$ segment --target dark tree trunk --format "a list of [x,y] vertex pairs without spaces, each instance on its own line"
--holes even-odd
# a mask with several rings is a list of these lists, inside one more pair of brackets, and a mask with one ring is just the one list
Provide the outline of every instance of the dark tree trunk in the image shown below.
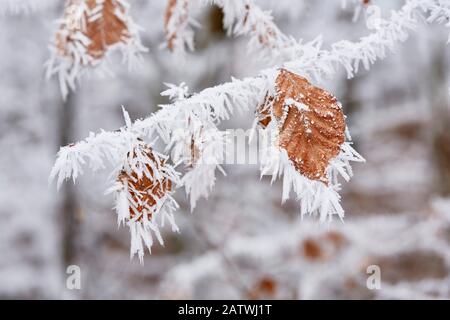
[[361,81],[355,77],[346,80],[346,89],[345,94],[343,98],[344,103],[343,104],[344,111],[345,113],[348,117],[348,119],[351,119],[353,114],[359,110],[361,106],[361,102],[358,98],[356,94],[357,90],[356,85],[357,85],[357,81]]
[[[357,87],[358,81],[363,81],[363,76],[358,76],[360,77],[355,77],[345,80],[346,86],[344,94],[342,98],[343,111],[347,117],[346,120],[347,126],[352,130],[354,115],[361,109],[362,105],[362,100],[357,96],[358,89]],[[352,136],[353,142],[353,147],[357,150],[359,147],[358,139]]]
[[435,49],[433,59],[431,60],[430,73],[428,80],[428,100],[430,104],[430,108],[432,115],[431,129],[432,139],[432,148],[437,170],[437,190],[443,196],[450,196],[450,111],[448,102],[448,85],[446,75],[447,68],[446,57],[446,49],[445,44],[439,44]]
[[[75,263],[77,257],[76,242],[77,235],[79,232],[79,220],[77,216],[78,210],[78,206],[77,195],[74,184],[70,181],[69,181],[63,185],[60,191],[61,197],[60,207],[59,210],[62,221],[62,240],[61,244],[62,254],[62,261],[64,268]],[[72,142],[73,142],[74,122],[75,96],[70,92],[67,98],[59,111],[59,142],[60,146],[65,146]]]

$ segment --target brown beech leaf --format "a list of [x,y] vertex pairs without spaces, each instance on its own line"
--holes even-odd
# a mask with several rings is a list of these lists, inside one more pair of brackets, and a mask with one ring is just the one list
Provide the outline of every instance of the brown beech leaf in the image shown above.
[[277,292],[277,283],[275,279],[271,277],[267,276],[261,278],[254,284],[253,288],[249,291],[247,295],[249,299],[253,299],[274,298]]
[[[137,210],[140,213],[147,214],[148,220],[152,220],[152,213],[149,209],[153,208],[156,203],[156,199],[161,199],[169,192],[172,190],[172,181],[165,178],[163,180],[159,181],[153,178],[153,170],[147,163],[146,167],[150,173],[151,177],[144,175],[139,178],[135,172],[129,174],[122,170],[117,179],[123,183],[128,183],[128,190],[135,203],[138,203]],[[145,152],[150,159],[154,161],[155,160],[151,148],[148,148]],[[130,207],[130,218],[132,219],[137,215]],[[142,216],[137,219],[142,222]],[[161,162],[161,166],[164,166],[165,162]]]
[[272,121],[271,116],[273,115],[278,124],[279,134],[279,146],[287,151],[289,157],[298,172],[312,180],[318,180],[328,184],[326,171],[330,161],[340,153],[341,146],[345,140],[345,119],[339,103],[333,95],[322,89],[311,85],[305,78],[281,68],[276,80],[276,92],[275,97],[267,96],[264,105],[259,108],[258,116],[260,125],[265,127]]
[[325,256],[322,248],[319,242],[314,239],[310,238],[306,238],[302,243],[301,247],[301,251],[305,258],[306,258],[313,261],[322,260]]
[[[91,41],[87,47],[88,54],[96,59],[101,59],[105,54],[109,47],[125,40],[130,37],[126,23],[116,15],[116,11],[125,13],[125,8],[116,0],[105,0],[102,5],[101,16],[99,19],[92,20],[90,15],[85,14],[86,22],[86,29],[82,30],[74,23],[68,26],[65,25],[61,28],[69,28],[68,32],[58,32],[56,36],[56,45],[61,55],[68,55],[66,48],[68,44],[72,41],[72,37],[76,32],[80,31]],[[66,8],[65,16],[71,21],[71,15],[74,15],[77,5],[81,5],[79,0],[71,0]],[[94,10],[98,5],[96,0],[85,0],[89,11]]]
[[335,231],[329,231],[325,233],[315,237],[308,237],[302,240],[300,244],[300,254],[308,260],[313,261],[323,261],[328,260],[334,258],[347,243],[347,240],[342,233]]

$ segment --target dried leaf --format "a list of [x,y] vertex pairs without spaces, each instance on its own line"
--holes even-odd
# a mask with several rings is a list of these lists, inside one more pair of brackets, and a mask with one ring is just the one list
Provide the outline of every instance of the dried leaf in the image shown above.
[[[87,53],[96,60],[101,59],[105,54],[109,47],[115,44],[126,41],[130,36],[126,23],[117,15],[120,13],[125,14],[125,7],[116,0],[106,0],[102,3],[99,3],[95,0],[71,0],[66,7],[65,16],[65,21],[73,21],[63,25],[56,35],[56,46],[59,52],[63,56],[71,55],[67,48],[78,32],[82,32],[90,41],[87,47]],[[80,5],[85,3],[88,9],[84,12],[85,26],[81,25],[77,21],[76,13]],[[99,13],[93,10],[101,6]]]
[[272,299],[276,296],[277,290],[277,283],[275,279],[271,277],[267,276],[266,276],[259,279],[248,293],[247,295],[249,299],[268,299],[266,298]]
[[[147,163],[146,168],[150,172],[150,176],[144,175],[140,179],[135,172],[129,174],[123,170],[119,175],[118,180],[125,184],[128,184],[128,190],[133,200],[133,202],[137,204],[136,208],[139,214],[143,214],[136,220],[142,221],[142,215],[147,213],[148,220],[152,220],[152,210],[156,204],[157,200],[163,198],[166,194],[172,190],[172,181],[166,178],[159,181],[154,177],[153,169]],[[156,163],[151,147],[144,152],[152,161]],[[130,206],[130,219],[133,219],[137,214]],[[165,164],[162,160],[161,167]]]
[[302,253],[306,259],[314,261],[324,259],[324,253],[320,245],[316,240],[309,238],[308,238],[303,241],[302,246]]
[[314,237],[308,237],[302,240],[301,245],[301,255],[305,257],[307,260],[314,261],[325,261],[334,258],[344,247],[347,242],[347,240],[342,233],[335,231],[327,231],[327,232],[318,236]]
[[330,161],[339,154],[341,147],[345,140],[345,119],[340,105],[335,97],[323,89],[313,86],[304,78],[282,68],[276,80],[276,97],[267,97],[264,105],[259,108],[258,117],[260,125],[266,127],[272,120],[273,115],[278,125],[279,135],[278,142],[280,147],[286,150],[289,157],[298,172],[312,180],[317,180],[328,183],[326,171]]

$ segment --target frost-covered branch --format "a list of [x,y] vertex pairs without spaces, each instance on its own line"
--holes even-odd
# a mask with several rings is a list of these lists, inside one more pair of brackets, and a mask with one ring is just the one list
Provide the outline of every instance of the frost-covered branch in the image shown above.
[[210,0],[210,2],[221,8],[224,14],[224,26],[230,35],[239,36],[244,35],[250,38],[248,45],[252,53],[256,53],[263,57],[269,57],[278,56],[283,48],[289,46],[292,39],[283,34],[281,30],[276,25],[270,11],[264,11],[252,0]]
[[[283,178],[283,201],[289,198],[292,190],[300,203],[302,215],[308,214],[319,215],[321,221],[330,220],[334,214],[343,219],[344,212],[340,204],[338,175],[348,181],[352,175],[350,161],[364,161],[352,148],[341,107],[336,98],[324,90],[312,85],[307,79],[319,80],[335,73],[342,65],[350,78],[358,71],[361,63],[366,69],[378,59],[382,59],[395,44],[405,40],[424,18],[429,18],[430,12],[436,12],[436,5],[448,8],[448,1],[444,4],[439,1],[427,0],[410,0],[398,11],[391,12],[391,18],[378,21],[378,28],[372,33],[356,42],[340,41],[332,45],[330,50],[324,50],[320,39],[305,43],[288,38],[289,46],[282,47],[277,57],[280,63],[273,68],[263,71],[256,77],[237,80],[204,90],[191,96],[185,86],[171,86],[164,94],[174,100],[146,119],[132,123],[126,114],[126,126],[115,132],[102,132],[74,145],[61,148],[51,176],[58,179],[58,186],[66,179],[76,179],[82,172],[82,167],[86,165],[96,170],[104,167],[107,162],[114,168],[115,190],[123,190],[117,201],[117,212],[119,216],[134,222],[131,212],[125,208],[136,208],[141,217],[142,210],[152,211],[152,216],[163,215],[164,206],[153,205],[149,208],[133,205],[137,191],[128,191],[120,173],[136,158],[130,157],[137,145],[143,145],[146,149],[155,150],[155,140],[161,140],[167,146],[163,153],[170,154],[173,167],[166,178],[173,182],[181,173],[174,170],[181,162],[187,164],[185,174],[175,186],[183,186],[190,196],[192,209],[199,197],[207,197],[214,183],[216,169],[220,169],[223,159],[222,148],[227,142],[227,135],[216,127],[222,120],[229,119],[236,111],[257,110],[256,120],[263,132],[263,137],[267,142],[261,153],[261,174],[270,174],[274,179]],[[143,253],[141,239],[150,247],[149,229],[133,229],[132,251],[142,257]],[[160,162],[156,165],[153,157],[139,157],[143,168],[152,167],[154,172],[164,169]],[[153,173],[146,176],[153,186],[158,180]],[[236,18],[230,18],[229,26],[236,28]],[[169,188],[163,189],[159,194],[168,195]],[[176,204],[170,200],[170,215]],[[142,178],[135,181],[142,186]],[[239,0],[236,5],[246,3]]]
[[[450,26],[450,1],[448,0],[441,0],[430,6],[429,11],[430,9],[430,14],[427,20],[427,22],[432,23],[444,24],[448,29]],[[448,42],[450,42],[450,35],[449,38]]]
[[[261,58],[265,59],[279,55],[282,49],[290,46],[294,40],[284,35],[274,22],[270,11],[264,11],[252,0],[203,0],[199,2],[205,5],[212,4],[218,6],[222,11],[224,15],[223,24],[229,35],[238,36],[249,36],[249,41],[248,46],[252,53],[256,54]],[[185,47],[193,52],[194,46],[193,40],[194,36],[194,27],[199,27],[198,22],[194,19],[190,13],[192,6],[199,1],[185,0],[168,0],[168,3],[165,16],[166,44],[170,51],[184,53]]]

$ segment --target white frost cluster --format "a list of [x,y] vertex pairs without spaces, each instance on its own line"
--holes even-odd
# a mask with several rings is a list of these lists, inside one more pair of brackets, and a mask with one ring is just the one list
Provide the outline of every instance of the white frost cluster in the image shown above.
[[290,39],[281,32],[274,22],[271,13],[263,10],[252,0],[211,0],[211,2],[222,8],[224,15],[224,26],[230,35],[239,36],[249,36],[248,46],[251,52],[261,58],[275,57],[279,55],[281,50],[292,44],[296,40]]
[[166,42],[165,47],[178,54],[183,54],[187,50],[194,51],[194,34],[195,36],[194,28],[200,27],[200,24],[192,17],[192,12],[195,7],[194,5],[196,1],[188,0],[170,0],[168,10],[171,12],[166,12],[165,30],[166,34]]
[[351,142],[345,142],[341,147],[341,151],[339,155],[331,160],[326,172],[328,185],[321,181],[314,181],[304,176],[296,170],[288,156],[286,150],[279,148],[276,134],[275,121],[271,121],[267,128],[262,131],[261,137],[264,141],[261,145],[268,146],[261,151],[261,176],[266,175],[272,176],[272,183],[278,178],[283,179],[283,188],[282,201],[283,203],[290,198],[291,191],[295,194],[296,198],[299,201],[302,218],[306,215],[318,215],[321,222],[332,221],[333,216],[336,215],[342,220],[344,217],[344,211],[340,203],[341,198],[339,194],[340,189],[339,176],[343,177],[348,182],[353,174],[351,167],[350,162],[362,162],[366,161],[352,148]]

